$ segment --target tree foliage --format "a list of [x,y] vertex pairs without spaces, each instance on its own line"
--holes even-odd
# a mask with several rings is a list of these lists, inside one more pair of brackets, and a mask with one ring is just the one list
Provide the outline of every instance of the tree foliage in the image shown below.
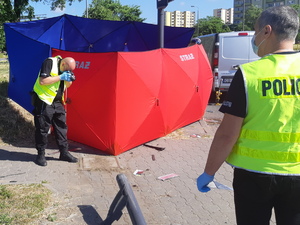
[[[298,13],[299,15],[300,9],[300,5],[299,4],[295,4],[290,6],[295,9]],[[298,31],[298,34],[296,38],[296,43],[300,43],[300,34]]]
[[237,24],[233,24],[229,25],[230,30],[233,31],[252,31],[254,30],[254,26],[257,19],[263,10],[262,9],[257,7],[253,5],[249,5],[251,6],[246,10],[245,15],[245,19],[244,23]]
[[[5,40],[3,27],[3,23],[10,22],[19,22],[21,19],[21,17],[24,13],[29,20],[30,20],[34,18],[34,9],[33,7],[29,5],[29,0],[1,0],[0,3],[0,49],[1,51],[5,50]],[[57,8],[63,9],[65,7],[66,1],[66,0],[32,0],[32,1],[39,2],[47,3],[51,2],[51,9],[54,10]],[[71,3],[77,0],[67,0],[67,1],[70,5]]]
[[[251,5],[247,10],[245,13],[245,18],[244,29],[243,28],[243,24],[234,25],[230,25],[230,29],[233,31],[241,31],[243,30],[247,31],[254,30],[254,26],[257,19],[263,10],[260,8],[256,7],[253,5]],[[295,4],[290,6],[295,9],[299,14],[300,10],[300,6],[299,4]],[[299,43],[300,41],[300,35],[299,32],[296,38],[296,42]]]
[[299,14],[300,10],[300,5],[298,4],[293,4],[295,5],[290,5],[291,7],[295,9]]
[[29,5],[29,0],[16,0],[12,1],[8,0],[2,0],[0,4],[0,15],[1,19],[0,20],[6,22],[19,22],[23,13],[25,13],[29,14],[29,16],[33,17],[34,13],[34,9],[33,7]]
[[[135,6],[121,5],[119,0],[94,0],[90,6],[89,11],[89,18],[112,20],[125,21],[135,21],[142,22],[146,19],[140,18],[141,12],[139,6]],[[20,22],[21,16],[25,14],[27,19],[31,20],[35,17],[34,12],[34,8],[29,5],[29,0],[0,0],[0,50],[5,50],[5,40],[3,27],[3,23],[10,22]],[[62,10],[65,8],[66,4],[72,5],[73,2],[77,1],[81,2],[83,0],[31,0],[34,2],[42,2],[46,4],[50,4],[51,11],[58,8]]]
[[229,32],[230,31],[229,27],[225,24],[223,22],[220,18],[211,16],[206,16],[208,17],[204,18],[198,20],[198,24],[199,32],[200,36],[203,35],[215,33]]
[[253,5],[251,5],[247,10],[245,14],[245,29],[243,30],[250,30],[248,31],[254,30],[254,26],[257,19],[263,10],[262,9],[257,7]]
[[33,7],[29,6],[28,1],[30,0],[16,0],[12,1],[8,0],[1,0],[0,3],[0,49],[1,51],[5,50],[5,39],[4,32],[3,23],[10,22],[16,22],[20,21],[21,16],[22,12],[27,12],[31,15],[33,15],[34,11]]
[[[51,10],[55,11],[58,7],[61,11],[62,10],[65,8],[67,2],[70,5],[72,5],[72,3],[77,1],[77,0],[33,0],[31,1],[37,2],[50,3],[51,1]],[[82,0],[78,0],[78,1],[79,2],[83,1]]]
[[[140,6],[133,5],[135,6],[121,5],[119,1],[120,0],[93,0],[88,9],[88,14],[89,18],[105,20],[126,21],[133,21],[142,22],[146,19],[140,17],[141,13],[142,13],[139,7]],[[86,13],[86,11],[83,16],[85,17]]]

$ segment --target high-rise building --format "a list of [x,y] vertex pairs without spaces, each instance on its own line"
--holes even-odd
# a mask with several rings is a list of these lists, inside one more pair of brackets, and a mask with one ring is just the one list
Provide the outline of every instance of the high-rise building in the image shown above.
[[165,11],[165,26],[180,27],[192,27],[194,26],[196,21],[195,16],[195,12],[185,11],[184,12],[178,11],[171,12]]
[[251,5],[253,5],[264,10],[267,8],[275,6],[289,5],[300,4],[300,0],[234,0],[234,24],[239,24],[243,22],[244,14]]
[[233,22],[234,9],[233,8],[225,9],[221,8],[219,9],[214,9],[213,14],[214,17],[218,17],[221,18],[222,21],[226,24],[232,24]]

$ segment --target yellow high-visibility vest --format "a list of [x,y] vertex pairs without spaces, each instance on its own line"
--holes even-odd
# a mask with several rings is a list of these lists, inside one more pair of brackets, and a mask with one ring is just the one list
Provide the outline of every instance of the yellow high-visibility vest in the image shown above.
[[[49,105],[51,105],[52,104],[54,100],[60,85],[60,82],[58,82],[48,85],[40,85],[39,78],[40,80],[40,72],[39,74],[34,85],[34,90],[40,99]],[[48,58],[52,60],[52,68],[50,74],[52,76],[58,76],[59,74],[58,62],[62,59],[60,56],[55,56],[57,57],[50,57]],[[66,86],[64,83],[64,91],[66,87]],[[62,96],[62,101],[64,100],[64,96]]]
[[235,167],[245,169],[251,171],[263,173],[285,175],[300,175],[300,52],[293,54],[278,54],[268,55],[256,61],[242,65],[241,68],[244,78],[247,102],[247,114],[243,123],[240,135],[231,153],[226,161]]

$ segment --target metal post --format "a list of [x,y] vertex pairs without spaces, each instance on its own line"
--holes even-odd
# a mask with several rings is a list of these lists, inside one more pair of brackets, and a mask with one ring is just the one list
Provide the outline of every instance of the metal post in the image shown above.
[[197,11],[197,24],[196,22],[197,26],[197,36],[199,36],[199,23],[198,25],[199,21],[199,8],[197,7],[198,8]]
[[198,26],[199,18],[199,7],[193,5],[190,7],[196,7],[197,9],[197,13],[196,17],[197,19],[195,25],[196,23],[196,33],[198,37],[199,35],[199,24]]
[[86,18],[88,18],[88,0],[86,0]]
[[128,181],[126,176],[123,174],[118,174],[116,179],[120,188],[120,189],[124,188],[124,193],[123,193],[127,198],[127,202],[126,206],[133,225],[146,225],[146,222],[143,215],[139,205],[136,199],[132,189]]
[[243,0],[243,22],[242,26],[243,24],[242,29],[244,32],[245,28],[244,30],[245,22],[245,0]]
[[165,21],[164,8],[166,8],[167,7],[169,2],[174,1],[172,0],[157,0],[158,17],[159,41],[159,46],[160,48],[164,48],[164,25]]
[[161,8],[159,9],[158,10],[158,18],[159,34],[159,46],[160,48],[164,48],[164,10],[165,9]]

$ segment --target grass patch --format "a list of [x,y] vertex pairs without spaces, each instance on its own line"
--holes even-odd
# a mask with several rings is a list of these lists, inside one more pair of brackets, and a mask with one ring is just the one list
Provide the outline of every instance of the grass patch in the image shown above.
[[27,185],[0,185],[0,224],[10,225],[19,224],[32,224],[36,219],[40,218],[45,208],[50,205],[51,195],[51,191],[49,190],[41,184],[31,184]]
[[5,54],[1,52],[0,53],[0,58],[7,58],[7,54]]
[[0,58],[7,59],[7,54],[5,54],[1,52],[0,53]]
[[[35,224],[34,222],[43,216],[44,210],[49,206],[51,198],[51,191],[42,185],[48,182],[43,180],[41,184],[17,185],[0,185],[0,225],[17,225],[21,224],[24,225]],[[9,68],[9,64],[7,60],[3,61],[0,61],[0,144],[9,144],[17,146],[25,146],[27,147],[34,146],[34,135],[33,116],[15,102],[8,98]],[[56,214],[52,214],[47,217],[49,221],[56,221]]]
[[9,69],[9,63],[6,61],[0,61],[0,144],[2,143],[11,144],[17,146],[23,146],[30,147],[34,145],[34,133],[33,116],[13,101],[8,98]]
[[169,134],[164,137],[166,139],[186,139],[190,138],[186,136],[184,130],[184,128],[179,128],[181,129],[178,129]]
[[7,97],[8,82],[9,78],[9,63],[6,61],[0,61],[0,92],[0,96],[3,97]]

